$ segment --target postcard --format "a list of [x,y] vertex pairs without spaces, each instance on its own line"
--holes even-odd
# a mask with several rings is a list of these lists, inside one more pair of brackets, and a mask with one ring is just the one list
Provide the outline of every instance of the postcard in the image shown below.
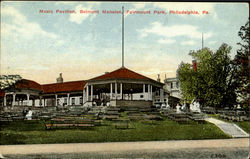
[[1,1],[1,8],[0,99],[1,116],[0,149],[0,158],[144,158],[229,158],[249,158],[249,91],[249,83],[248,79],[249,67],[249,3],[222,3],[174,2],[148,2],[60,1]]

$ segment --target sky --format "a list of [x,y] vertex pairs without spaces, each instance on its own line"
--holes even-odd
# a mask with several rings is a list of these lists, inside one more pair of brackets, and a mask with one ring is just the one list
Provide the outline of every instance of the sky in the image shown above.
[[[157,78],[159,73],[162,81],[166,77],[175,77],[178,66],[182,61],[191,63],[192,59],[188,53],[192,50],[199,50],[202,46],[202,33],[204,40],[204,46],[216,51],[222,43],[226,43],[232,47],[231,55],[232,59],[240,47],[236,44],[242,40],[237,36],[241,26],[245,24],[249,16],[249,7],[247,3],[208,3],[140,2],[59,2],[12,2],[1,2],[1,40],[0,75],[18,74],[23,78],[33,80],[42,84],[49,83],[54,83],[61,72],[65,81],[86,80],[120,68],[121,64],[122,14],[119,13],[124,5],[124,41],[125,67],[153,79]],[[110,11],[117,11],[118,13],[112,13],[106,14],[102,12],[103,10]],[[183,11],[189,11],[184,14],[169,14],[174,11],[180,13]],[[192,11],[200,14],[186,14]],[[63,13],[63,11],[71,11],[71,13]],[[80,10],[86,11],[80,14]]]

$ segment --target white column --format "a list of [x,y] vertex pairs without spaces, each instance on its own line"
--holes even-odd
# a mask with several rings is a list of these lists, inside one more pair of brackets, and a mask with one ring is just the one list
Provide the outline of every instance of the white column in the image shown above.
[[145,96],[146,96],[145,93],[145,84],[143,84],[143,93],[144,101],[146,99]]
[[41,108],[42,104],[42,98],[43,97],[39,96],[39,105]]
[[30,101],[29,97],[30,99],[30,94],[27,94],[27,106],[29,106],[29,99]]
[[91,101],[93,101],[93,85],[91,85]]
[[13,97],[12,106],[16,105],[15,104],[15,100],[16,94],[13,94]]
[[86,96],[88,102],[89,100],[89,88],[88,84],[86,88],[87,89],[87,93]]
[[32,99],[32,106],[35,106],[35,99]]
[[122,99],[122,87],[123,87],[122,83],[120,83],[120,99]]
[[150,100],[150,85],[148,83],[148,99],[146,100]]
[[115,83],[115,99],[117,99],[117,83]]
[[4,106],[8,106],[5,104],[7,104],[6,99],[6,94],[4,97]]
[[110,85],[110,101],[112,98],[112,93],[113,95],[112,91],[113,89],[112,86],[112,82]]
[[164,90],[162,89],[160,89],[160,101],[163,102],[164,100]]
[[57,95],[55,95],[55,96],[56,108],[58,106],[57,97]]
[[70,104],[69,101],[70,95],[71,94],[67,93],[67,106],[71,105]]
[[44,108],[46,105],[46,99],[44,97],[43,104]]
[[150,85],[150,100],[152,100],[153,93],[152,95],[153,92],[152,91],[152,85]]
[[85,100],[86,96],[86,91],[84,87],[83,94],[83,105],[85,103],[86,99]]

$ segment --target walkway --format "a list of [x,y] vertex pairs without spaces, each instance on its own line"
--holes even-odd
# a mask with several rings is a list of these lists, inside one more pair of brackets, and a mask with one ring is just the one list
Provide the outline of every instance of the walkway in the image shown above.
[[227,134],[228,134],[234,138],[245,137],[249,137],[249,134],[245,132],[245,131],[235,124],[234,123],[230,123],[226,122],[213,118],[206,118],[206,121],[210,122],[214,124],[219,127],[219,128]]
[[249,148],[249,138],[238,138],[236,139],[227,139],[205,140],[189,140],[167,141],[162,141],[140,142],[123,142],[101,143],[86,143],[64,144],[45,144],[23,145],[0,145],[0,153],[4,156],[10,154],[32,154],[65,153],[73,153],[92,152],[90,153],[97,152],[116,152],[139,151],[144,151],[149,150],[156,151],[165,150],[163,151],[178,150],[187,149],[206,148],[210,148],[214,149],[221,148]]

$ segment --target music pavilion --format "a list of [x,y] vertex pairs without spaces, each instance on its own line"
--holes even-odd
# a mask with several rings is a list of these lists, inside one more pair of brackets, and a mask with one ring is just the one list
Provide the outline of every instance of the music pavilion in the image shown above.
[[65,82],[63,82],[62,73],[57,79],[57,83],[49,84],[40,84],[34,81],[23,79],[15,83],[15,85],[5,90],[0,94],[3,98],[3,106],[67,106],[71,105],[94,106],[109,105],[113,106],[126,107],[149,107],[153,105],[153,101],[155,96],[161,94],[162,100],[163,102],[163,85],[165,84],[159,82],[137,73],[124,67],[123,67],[111,72],[107,72],[104,74],[94,78],[88,80]]

